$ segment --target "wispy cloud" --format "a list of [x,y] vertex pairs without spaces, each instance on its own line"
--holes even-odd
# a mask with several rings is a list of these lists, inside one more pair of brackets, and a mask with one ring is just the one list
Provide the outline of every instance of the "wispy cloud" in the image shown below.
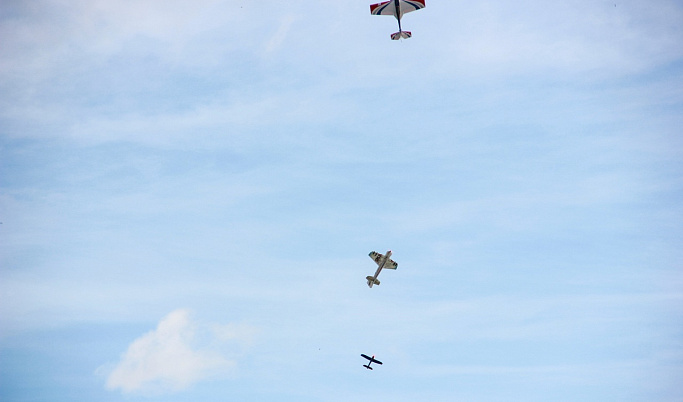
[[[199,324],[192,320],[189,310],[180,309],[172,312],[161,320],[156,329],[140,337],[133,342],[107,377],[106,387],[111,390],[119,389],[125,393],[154,394],[176,392],[187,388],[195,383],[208,378],[228,373],[237,363],[225,357],[216,345],[227,341],[251,337],[254,331],[232,325],[212,325],[207,339],[196,334],[202,331]],[[214,345],[211,349],[208,345]]]
[[275,50],[281,46],[291,28],[292,24],[295,20],[295,17],[291,15],[283,16],[278,29],[268,42],[266,46],[266,52],[269,53]]
[[[677,45],[683,32],[675,21],[680,20],[682,9],[673,1],[662,1],[646,4],[631,1],[621,2],[617,8],[609,2],[573,2],[553,4],[542,3],[535,0],[512,4],[493,2],[462,3],[458,5],[458,11],[455,15],[437,12],[438,8],[453,7],[447,3],[430,5],[424,13],[431,15],[423,20],[415,19],[412,25],[430,24],[429,29],[420,28],[423,35],[435,34],[455,39],[447,42],[432,37],[429,42],[458,57],[448,57],[439,66],[450,72],[457,67],[460,73],[489,74],[493,71],[526,72],[553,71],[557,73],[584,73],[594,71],[616,75],[646,70],[654,65],[673,60],[681,56]],[[451,18],[451,24],[441,23],[446,18]]]

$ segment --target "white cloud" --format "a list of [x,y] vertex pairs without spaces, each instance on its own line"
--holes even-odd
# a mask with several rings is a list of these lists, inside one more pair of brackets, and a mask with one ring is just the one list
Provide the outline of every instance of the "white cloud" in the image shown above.
[[[197,382],[208,378],[226,374],[236,365],[235,361],[227,359],[216,345],[229,340],[239,339],[250,336],[253,332],[240,327],[218,326],[224,330],[221,334],[212,333],[208,339],[196,335],[202,330],[200,325],[193,321],[188,309],[180,309],[172,312],[162,319],[156,329],[135,340],[128,348],[119,362],[109,374],[105,386],[111,390],[119,389],[125,393],[156,394],[181,391]],[[229,328],[240,328],[240,330],[227,334]],[[214,348],[204,347],[198,344],[211,344]]]

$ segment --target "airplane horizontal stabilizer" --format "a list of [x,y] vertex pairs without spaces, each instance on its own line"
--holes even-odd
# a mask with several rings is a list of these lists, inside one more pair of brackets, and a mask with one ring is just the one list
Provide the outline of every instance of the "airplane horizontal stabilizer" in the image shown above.
[[372,276],[367,276],[366,279],[369,283],[373,283],[377,285],[381,284],[380,283],[380,281],[376,278]]
[[401,31],[391,34],[391,38],[392,40],[407,39],[411,37],[412,35],[413,34],[409,31]]
[[369,287],[371,288],[373,285],[374,284],[379,285],[380,283],[380,281],[374,277],[372,276],[367,276],[366,279]]

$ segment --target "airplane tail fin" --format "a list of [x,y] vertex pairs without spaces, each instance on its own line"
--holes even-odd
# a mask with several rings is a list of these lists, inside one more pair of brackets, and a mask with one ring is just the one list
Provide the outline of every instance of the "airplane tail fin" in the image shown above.
[[409,31],[401,31],[391,34],[391,38],[392,40],[407,39],[411,37],[412,35],[413,34]]
[[373,368],[368,365],[363,365],[363,367],[367,368],[365,369],[373,370]]
[[380,283],[381,282],[377,279],[371,276],[367,276],[366,279],[369,287],[372,288],[373,284],[375,285],[379,285]]

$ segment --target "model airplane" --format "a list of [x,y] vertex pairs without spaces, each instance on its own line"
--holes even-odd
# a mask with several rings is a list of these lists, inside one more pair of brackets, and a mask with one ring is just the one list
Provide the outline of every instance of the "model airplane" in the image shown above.
[[392,0],[370,5],[371,15],[393,15],[398,21],[399,31],[395,33],[391,34],[391,40],[397,40],[401,38],[407,39],[411,37],[412,35],[410,31],[402,31],[401,24],[401,18],[406,13],[420,9],[425,7],[425,0]]
[[378,264],[378,268],[373,276],[367,276],[366,279],[369,287],[372,288],[373,284],[380,285],[380,282],[377,278],[383,268],[392,269],[394,270],[397,269],[398,264],[394,261],[390,259],[392,252],[390,249],[385,255],[373,251],[368,255]]
[[370,357],[364,354],[361,354],[361,356],[370,361],[369,362],[367,365],[363,365],[366,369],[373,370],[372,367],[370,367],[373,362],[378,364],[382,366],[382,362],[374,358],[374,354],[372,357]]

